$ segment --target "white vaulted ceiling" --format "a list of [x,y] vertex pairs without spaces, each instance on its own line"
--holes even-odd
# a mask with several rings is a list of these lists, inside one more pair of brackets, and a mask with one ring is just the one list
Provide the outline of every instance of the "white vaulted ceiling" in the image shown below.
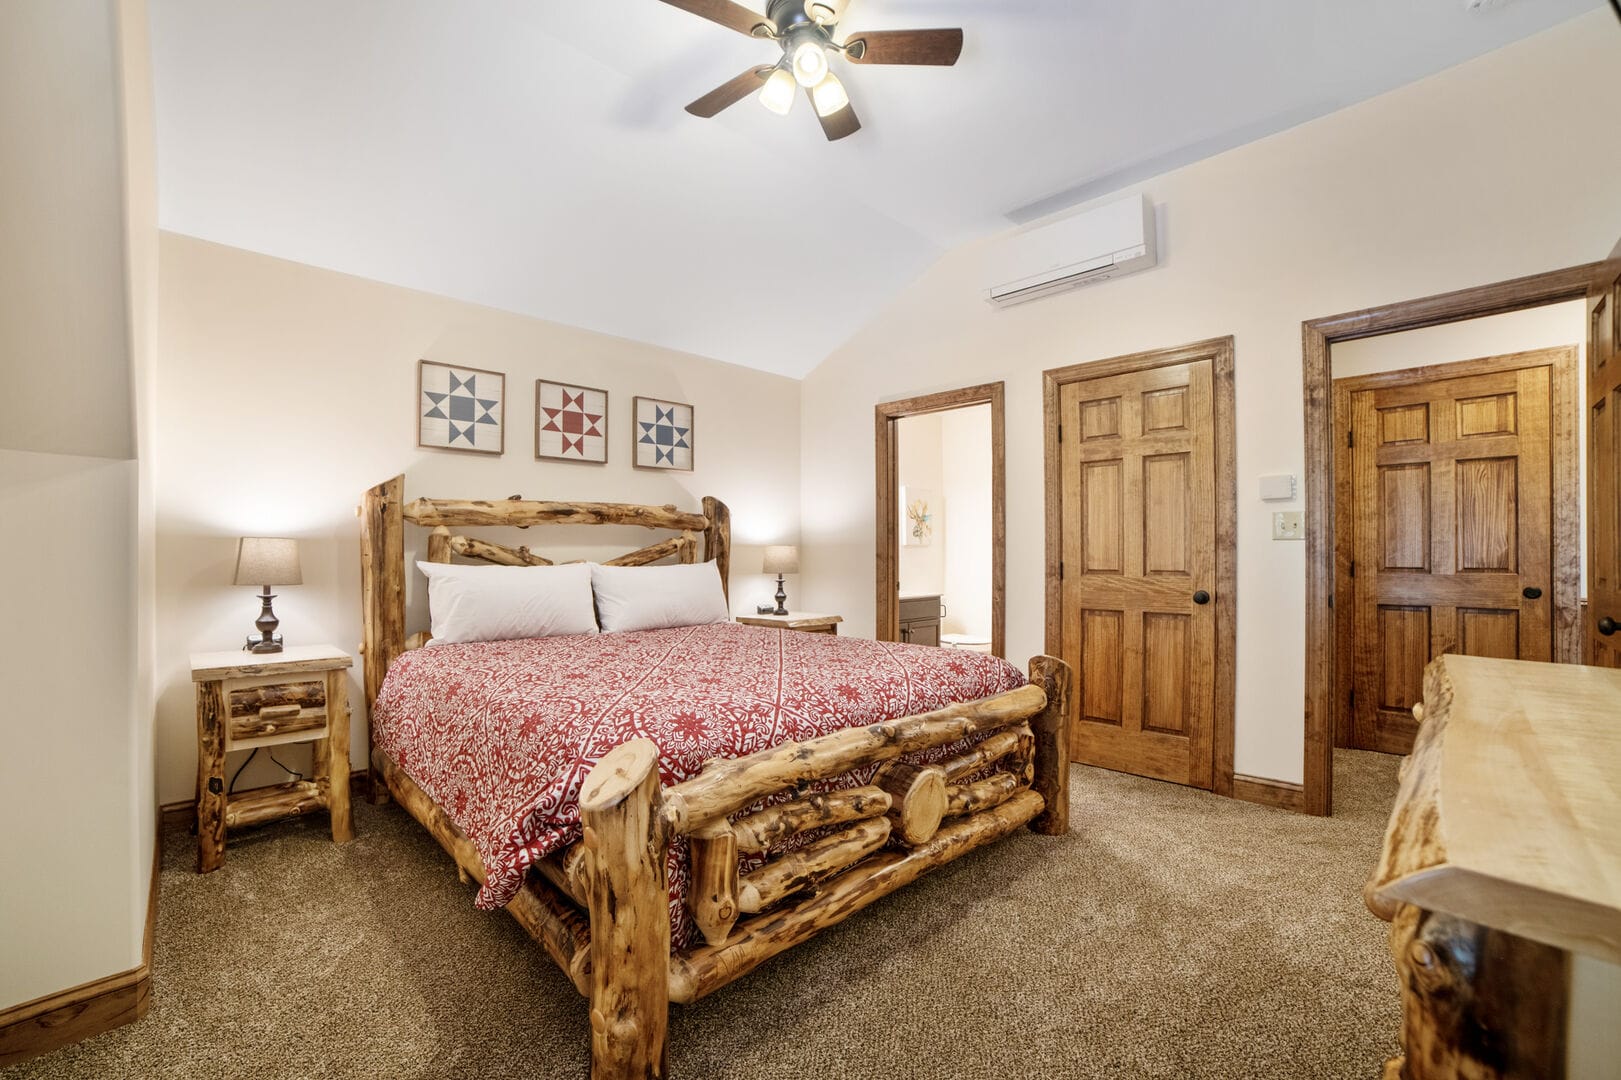
[[798,377],[806,373],[946,248],[1301,122],[1455,64],[1600,5],[1603,0],[1523,0],[1474,12],[1455,0],[855,0],[848,30],[962,25],[967,45],[955,69],[837,65],[865,128],[842,143],[826,143],[804,99],[783,119],[746,100],[708,122],[686,115],[682,105],[777,51],[654,0],[152,0],[162,227],[226,244]]

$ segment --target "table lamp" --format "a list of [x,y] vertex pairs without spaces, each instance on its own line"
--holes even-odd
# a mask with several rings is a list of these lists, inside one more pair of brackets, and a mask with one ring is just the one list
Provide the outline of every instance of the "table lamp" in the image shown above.
[[285,538],[241,537],[234,578],[235,585],[257,585],[262,587],[262,609],[255,624],[261,634],[259,638],[248,637],[244,650],[257,654],[282,652],[282,638],[274,633],[280,623],[272,609],[271,585],[302,585],[297,540]]
[[788,611],[785,605],[787,597],[785,592],[783,575],[799,573],[799,547],[792,545],[776,545],[766,547],[763,564],[763,573],[777,575],[776,607],[772,614],[779,615],[787,615]]

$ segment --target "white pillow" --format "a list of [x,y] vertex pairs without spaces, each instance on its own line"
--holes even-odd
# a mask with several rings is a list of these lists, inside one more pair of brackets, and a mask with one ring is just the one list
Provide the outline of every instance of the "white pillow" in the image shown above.
[[593,606],[591,566],[582,564],[548,567],[473,566],[420,562],[416,563],[428,579],[428,592],[433,644],[503,640],[581,634],[597,633]]
[[644,630],[728,622],[730,618],[716,563],[705,563],[650,567],[614,567],[592,564],[591,575],[599,621],[604,632]]

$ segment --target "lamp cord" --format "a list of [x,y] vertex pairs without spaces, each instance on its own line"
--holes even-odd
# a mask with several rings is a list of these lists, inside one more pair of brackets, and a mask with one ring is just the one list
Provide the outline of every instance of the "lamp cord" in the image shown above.
[[1611,7],[1615,12],[1618,18],[1621,19],[1621,0],[1610,0]]
[[[261,748],[255,747],[250,753],[249,757],[242,762],[235,771],[227,788],[227,795],[234,793],[236,783],[242,772],[255,757]],[[281,768],[284,772],[298,780],[303,780],[305,775],[288,767],[276,758],[273,752],[267,751],[267,755],[274,764]]]

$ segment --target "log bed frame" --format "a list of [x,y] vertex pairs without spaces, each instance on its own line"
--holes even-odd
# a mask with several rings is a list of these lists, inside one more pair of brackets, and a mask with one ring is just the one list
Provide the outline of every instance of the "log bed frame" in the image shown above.
[[[659,783],[657,746],[643,738],[624,743],[604,756],[587,777],[580,796],[583,841],[536,864],[507,910],[589,999],[593,1080],[665,1077],[668,1003],[691,1003],[931,870],[1023,827],[1054,836],[1068,830],[1067,664],[1039,655],[1029,665],[1030,685],[996,696],[706,764],[699,775],[667,788]],[[506,565],[550,565],[530,550],[452,534],[455,527],[561,524],[635,525],[679,534],[612,561],[619,565],[644,565],[667,558],[696,562],[701,535],[704,561],[716,561],[724,588],[730,560],[729,510],[706,496],[701,515],[649,505],[529,501],[404,500],[404,477],[398,476],[367,491],[361,511],[364,682],[368,716],[393,659],[429,640],[425,633],[406,635],[404,522],[430,528],[427,559],[449,563],[453,555]],[[484,884],[485,868],[473,845],[440,807],[370,740],[370,794],[379,803],[391,794],[451,855],[463,876]],[[702,941],[683,952],[671,952],[665,855],[677,835],[689,840],[691,879],[688,904]],[[851,790],[807,795],[735,818],[762,798],[875,764],[881,768],[871,784]],[[837,824],[845,827],[740,875],[739,853],[765,854],[785,838]],[[901,755],[979,736],[984,739],[953,759],[925,767],[900,762]]]

